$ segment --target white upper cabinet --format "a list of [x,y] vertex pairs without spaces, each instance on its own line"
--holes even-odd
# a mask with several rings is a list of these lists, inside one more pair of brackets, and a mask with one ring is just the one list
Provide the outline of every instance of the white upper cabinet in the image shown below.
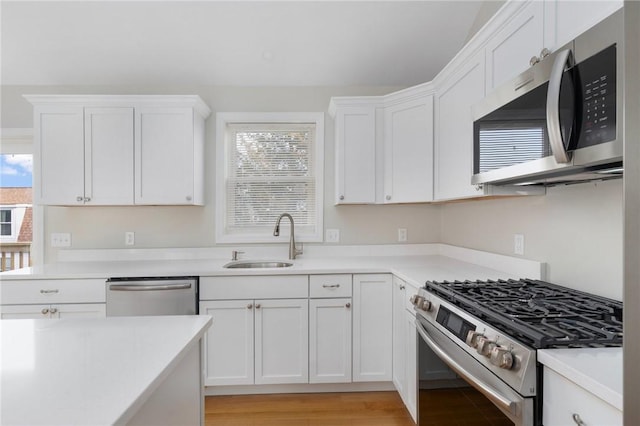
[[376,200],[376,109],[374,101],[360,105],[350,105],[336,100],[335,115],[335,204],[373,204]]
[[203,205],[203,181],[204,121],[211,112],[198,96],[27,95],[26,99],[34,105],[35,148],[34,161],[35,202],[39,204],[58,205],[123,205],[146,204]]
[[85,190],[86,204],[101,205],[124,205],[133,203],[133,189],[132,185],[134,165],[133,160],[133,108],[128,107],[118,108],[105,108],[85,108],[84,113],[84,137]]
[[372,204],[430,202],[433,198],[433,91],[430,85],[424,85],[380,97],[331,98],[330,113],[335,119],[335,154],[336,204]]
[[395,203],[428,202],[433,200],[433,95],[420,94],[415,98],[400,101],[385,108],[384,166],[384,203]]
[[544,3],[540,1],[532,1],[520,10],[504,27],[491,37],[485,48],[486,60],[486,89],[487,93],[516,76],[530,67],[531,58],[540,58],[544,44]]
[[564,45],[602,20],[623,7],[623,0],[545,0],[544,4],[545,10],[545,44],[549,49],[554,50]]
[[136,125],[135,140],[135,203],[151,205],[168,204],[203,204],[203,149],[204,119],[191,108],[142,107],[136,109],[135,120]]
[[438,89],[436,96],[435,128],[436,132],[435,154],[434,199],[443,200],[479,196],[483,195],[482,189],[471,184],[473,153],[473,119],[470,108],[484,97],[484,57],[483,52],[479,52],[452,74]]

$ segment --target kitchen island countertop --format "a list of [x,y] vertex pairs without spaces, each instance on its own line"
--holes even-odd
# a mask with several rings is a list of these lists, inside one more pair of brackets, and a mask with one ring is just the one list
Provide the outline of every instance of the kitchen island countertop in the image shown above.
[[0,424],[15,425],[125,424],[137,414],[154,392],[194,349],[199,353],[198,343],[212,322],[211,316],[164,316],[160,317],[117,317],[90,319],[21,320],[0,320],[2,384]]

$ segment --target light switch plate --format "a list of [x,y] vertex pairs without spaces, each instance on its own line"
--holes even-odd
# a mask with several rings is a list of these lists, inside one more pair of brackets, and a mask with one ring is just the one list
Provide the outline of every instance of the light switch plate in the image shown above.
[[125,232],[125,245],[129,246],[133,246],[135,243],[135,233],[133,232]]
[[398,242],[406,242],[407,240],[407,229],[405,228],[398,228]]
[[71,233],[51,233],[50,235],[50,239],[51,247],[70,247],[71,245]]
[[339,229],[326,229],[325,234],[325,242],[330,243],[338,243],[340,240],[340,233]]
[[524,255],[524,235],[522,234],[514,234],[514,253],[518,255]]

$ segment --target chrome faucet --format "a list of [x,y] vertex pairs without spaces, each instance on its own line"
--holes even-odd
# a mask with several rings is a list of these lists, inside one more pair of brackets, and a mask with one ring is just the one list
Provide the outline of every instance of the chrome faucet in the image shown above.
[[295,259],[297,255],[303,254],[303,248],[298,249],[296,246],[294,232],[294,221],[292,216],[287,213],[282,213],[278,218],[274,230],[273,235],[277,237],[280,233],[280,222],[283,217],[287,217],[290,221],[291,225],[289,245],[289,259]]

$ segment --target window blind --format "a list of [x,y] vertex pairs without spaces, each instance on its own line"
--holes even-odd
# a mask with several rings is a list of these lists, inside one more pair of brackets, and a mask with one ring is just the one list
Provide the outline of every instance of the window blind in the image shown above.
[[545,139],[545,129],[544,125],[514,128],[503,127],[501,128],[488,128],[480,129],[479,134],[479,171],[480,173],[537,159],[547,156],[548,149]]
[[279,215],[285,212],[291,214],[295,221],[296,229],[302,232],[315,232],[317,210],[315,193],[314,146],[315,124],[303,123],[276,123],[270,124],[228,123],[228,133],[226,180],[226,232],[231,233],[254,232],[273,228]]

